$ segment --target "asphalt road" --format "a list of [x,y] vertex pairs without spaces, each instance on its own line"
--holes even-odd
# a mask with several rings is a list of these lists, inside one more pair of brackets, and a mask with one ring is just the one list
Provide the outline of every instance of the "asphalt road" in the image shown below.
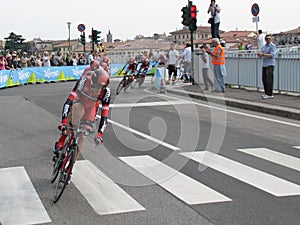
[[131,90],[116,96],[114,92],[119,79],[112,79],[110,84],[112,96],[109,124],[104,135],[104,145],[94,148],[91,137],[87,142],[74,171],[72,181],[58,203],[53,204],[52,199],[54,187],[50,182],[52,147],[59,134],[57,128],[63,104],[75,82],[68,82],[28,85],[0,90],[0,147],[1,151],[0,174],[0,221],[3,225],[10,224],[84,224],[127,225],[177,225],[218,224],[222,225],[245,224],[299,224],[300,216],[300,178],[299,121],[236,109],[192,99],[184,95],[159,94],[151,88],[148,79],[144,88]]

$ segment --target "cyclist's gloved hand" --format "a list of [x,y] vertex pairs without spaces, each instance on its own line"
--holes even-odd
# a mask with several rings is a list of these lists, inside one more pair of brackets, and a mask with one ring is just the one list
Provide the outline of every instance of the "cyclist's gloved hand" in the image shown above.
[[61,124],[59,124],[58,129],[62,131],[62,132],[66,130],[67,128],[67,119],[62,119]]
[[102,133],[100,132],[99,131],[95,137],[94,136],[94,141],[96,145],[102,144],[103,142]]

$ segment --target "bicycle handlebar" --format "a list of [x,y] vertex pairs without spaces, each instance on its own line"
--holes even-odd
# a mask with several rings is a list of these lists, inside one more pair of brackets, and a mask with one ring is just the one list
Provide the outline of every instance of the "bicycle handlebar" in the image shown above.
[[67,127],[65,128],[67,129],[63,129],[62,132],[63,133],[67,130],[73,131],[74,133],[74,130],[77,136],[81,135],[81,134],[85,136],[89,136],[90,134],[94,133],[94,131],[90,129],[86,130],[83,130],[81,127],[77,129],[75,128],[77,127],[69,126]]

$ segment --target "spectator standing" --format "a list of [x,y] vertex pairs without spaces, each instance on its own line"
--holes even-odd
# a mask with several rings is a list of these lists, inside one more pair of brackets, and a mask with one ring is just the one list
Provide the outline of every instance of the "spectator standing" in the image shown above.
[[44,51],[42,59],[43,66],[46,67],[50,67],[51,66],[50,61],[50,59],[48,51]]
[[42,62],[40,53],[38,53],[35,60],[35,66],[38,67],[42,67]]
[[12,62],[15,69],[22,68],[21,65],[21,61],[19,57],[18,56],[16,51],[13,51],[12,54]]
[[7,63],[4,56],[2,55],[0,55],[0,70],[5,70],[6,68]]
[[72,64],[72,66],[77,66],[78,61],[77,57],[75,53],[72,54],[72,60],[71,58]]
[[243,44],[243,42],[239,42],[241,43],[238,45],[238,50],[245,50],[245,48]]
[[271,41],[272,39],[271,35],[266,35],[265,38],[266,43],[262,48],[258,55],[263,60],[262,69],[262,78],[265,94],[266,95],[262,95],[263,100],[264,99],[268,99],[273,98],[273,89],[274,71],[275,63],[276,49],[276,45]]
[[35,67],[35,63],[36,59],[35,59],[34,55],[30,55],[29,62],[28,63],[28,67]]
[[207,53],[212,57],[212,62],[214,69],[214,92],[225,92],[225,87],[224,76],[226,76],[225,57],[225,51],[223,47],[221,46],[220,41],[218,38],[213,38],[212,40],[212,44],[214,48],[212,52],[208,49]]
[[68,66],[72,66],[72,60],[69,52],[66,52],[66,58],[65,59],[67,67]]
[[211,23],[211,32],[212,38],[218,38],[220,40],[219,30],[220,24],[220,16],[221,8],[219,4],[218,3],[217,5],[215,0],[211,0],[211,2],[207,12],[209,14],[210,12],[212,18],[214,19],[213,23]]
[[58,66],[59,64],[57,60],[56,59],[55,54],[53,51],[51,54],[50,61],[50,65],[53,66]]
[[245,49],[246,49],[248,53],[250,53],[252,49],[252,45],[250,41],[246,44]]
[[60,51],[58,51],[55,57],[56,61],[58,62],[58,66],[64,66],[65,64],[63,57]]
[[99,55],[102,56],[106,54],[106,49],[104,45],[102,44],[104,43],[100,43],[99,48]]
[[6,70],[14,70],[15,68],[13,64],[12,55],[8,53],[7,55],[6,53],[6,63],[7,61],[6,66]]
[[83,55],[83,54],[80,53],[79,56],[78,61],[78,65],[86,65],[86,60]]
[[209,67],[209,56],[207,52],[208,46],[204,45],[200,47],[202,53],[200,53],[201,64],[203,80],[204,81],[205,89],[203,90],[209,90],[209,87],[210,85],[212,89],[213,87],[213,82],[211,80],[208,75]]
[[94,57],[92,49],[90,53],[88,56],[88,64],[90,65],[93,60],[94,62]]
[[20,58],[21,62],[21,67],[23,68],[27,68],[28,66],[29,60],[27,56],[27,52],[23,52],[22,55],[21,60]]
[[262,31],[261,29],[259,30],[258,31],[258,40],[257,38],[258,43],[257,41],[258,51],[261,51],[262,47],[266,44],[265,40],[265,36]]
[[176,82],[177,78],[177,66],[179,57],[179,53],[175,48],[175,44],[173,43],[171,43],[170,47],[170,51],[168,53],[168,67],[167,65],[168,73],[168,80],[170,84],[172,75],[173,73],[172,83],[174,84]]
[[183,52],[181,57],[182,57],[184,65],[184,72],[183,76],[184,78],[184,82],[190,82],[191,80],[191,74],[192,70],[191,65],[192,67],[191,58],[191,53],[192,55],[191,48],[191,44],[189,43],[187,43],[185,48]]

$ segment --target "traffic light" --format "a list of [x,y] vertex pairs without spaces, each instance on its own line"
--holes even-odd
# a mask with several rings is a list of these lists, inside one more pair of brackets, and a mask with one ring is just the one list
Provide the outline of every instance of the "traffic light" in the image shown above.
[[189,6],[186,6],[182,8],[181,11],[183,12],[182,17],[183,19],[182,24],[186,26],[189,26],[190,24],[190,11]]
[[192,32],[197,30],[197,9],[196,5],[190,5],[189,8],[190,23],[189,24],[189,30],[192,31]]
[[100,35],[101,31],[94,30],[92,27],[92,39],[93,43],[98,44],[100,42],[100,38],[99,33]]
[[80,40],[81,44],[85,45],[86,41],[85,36],[85,32],[82,32],[81,36],[80,34]]

